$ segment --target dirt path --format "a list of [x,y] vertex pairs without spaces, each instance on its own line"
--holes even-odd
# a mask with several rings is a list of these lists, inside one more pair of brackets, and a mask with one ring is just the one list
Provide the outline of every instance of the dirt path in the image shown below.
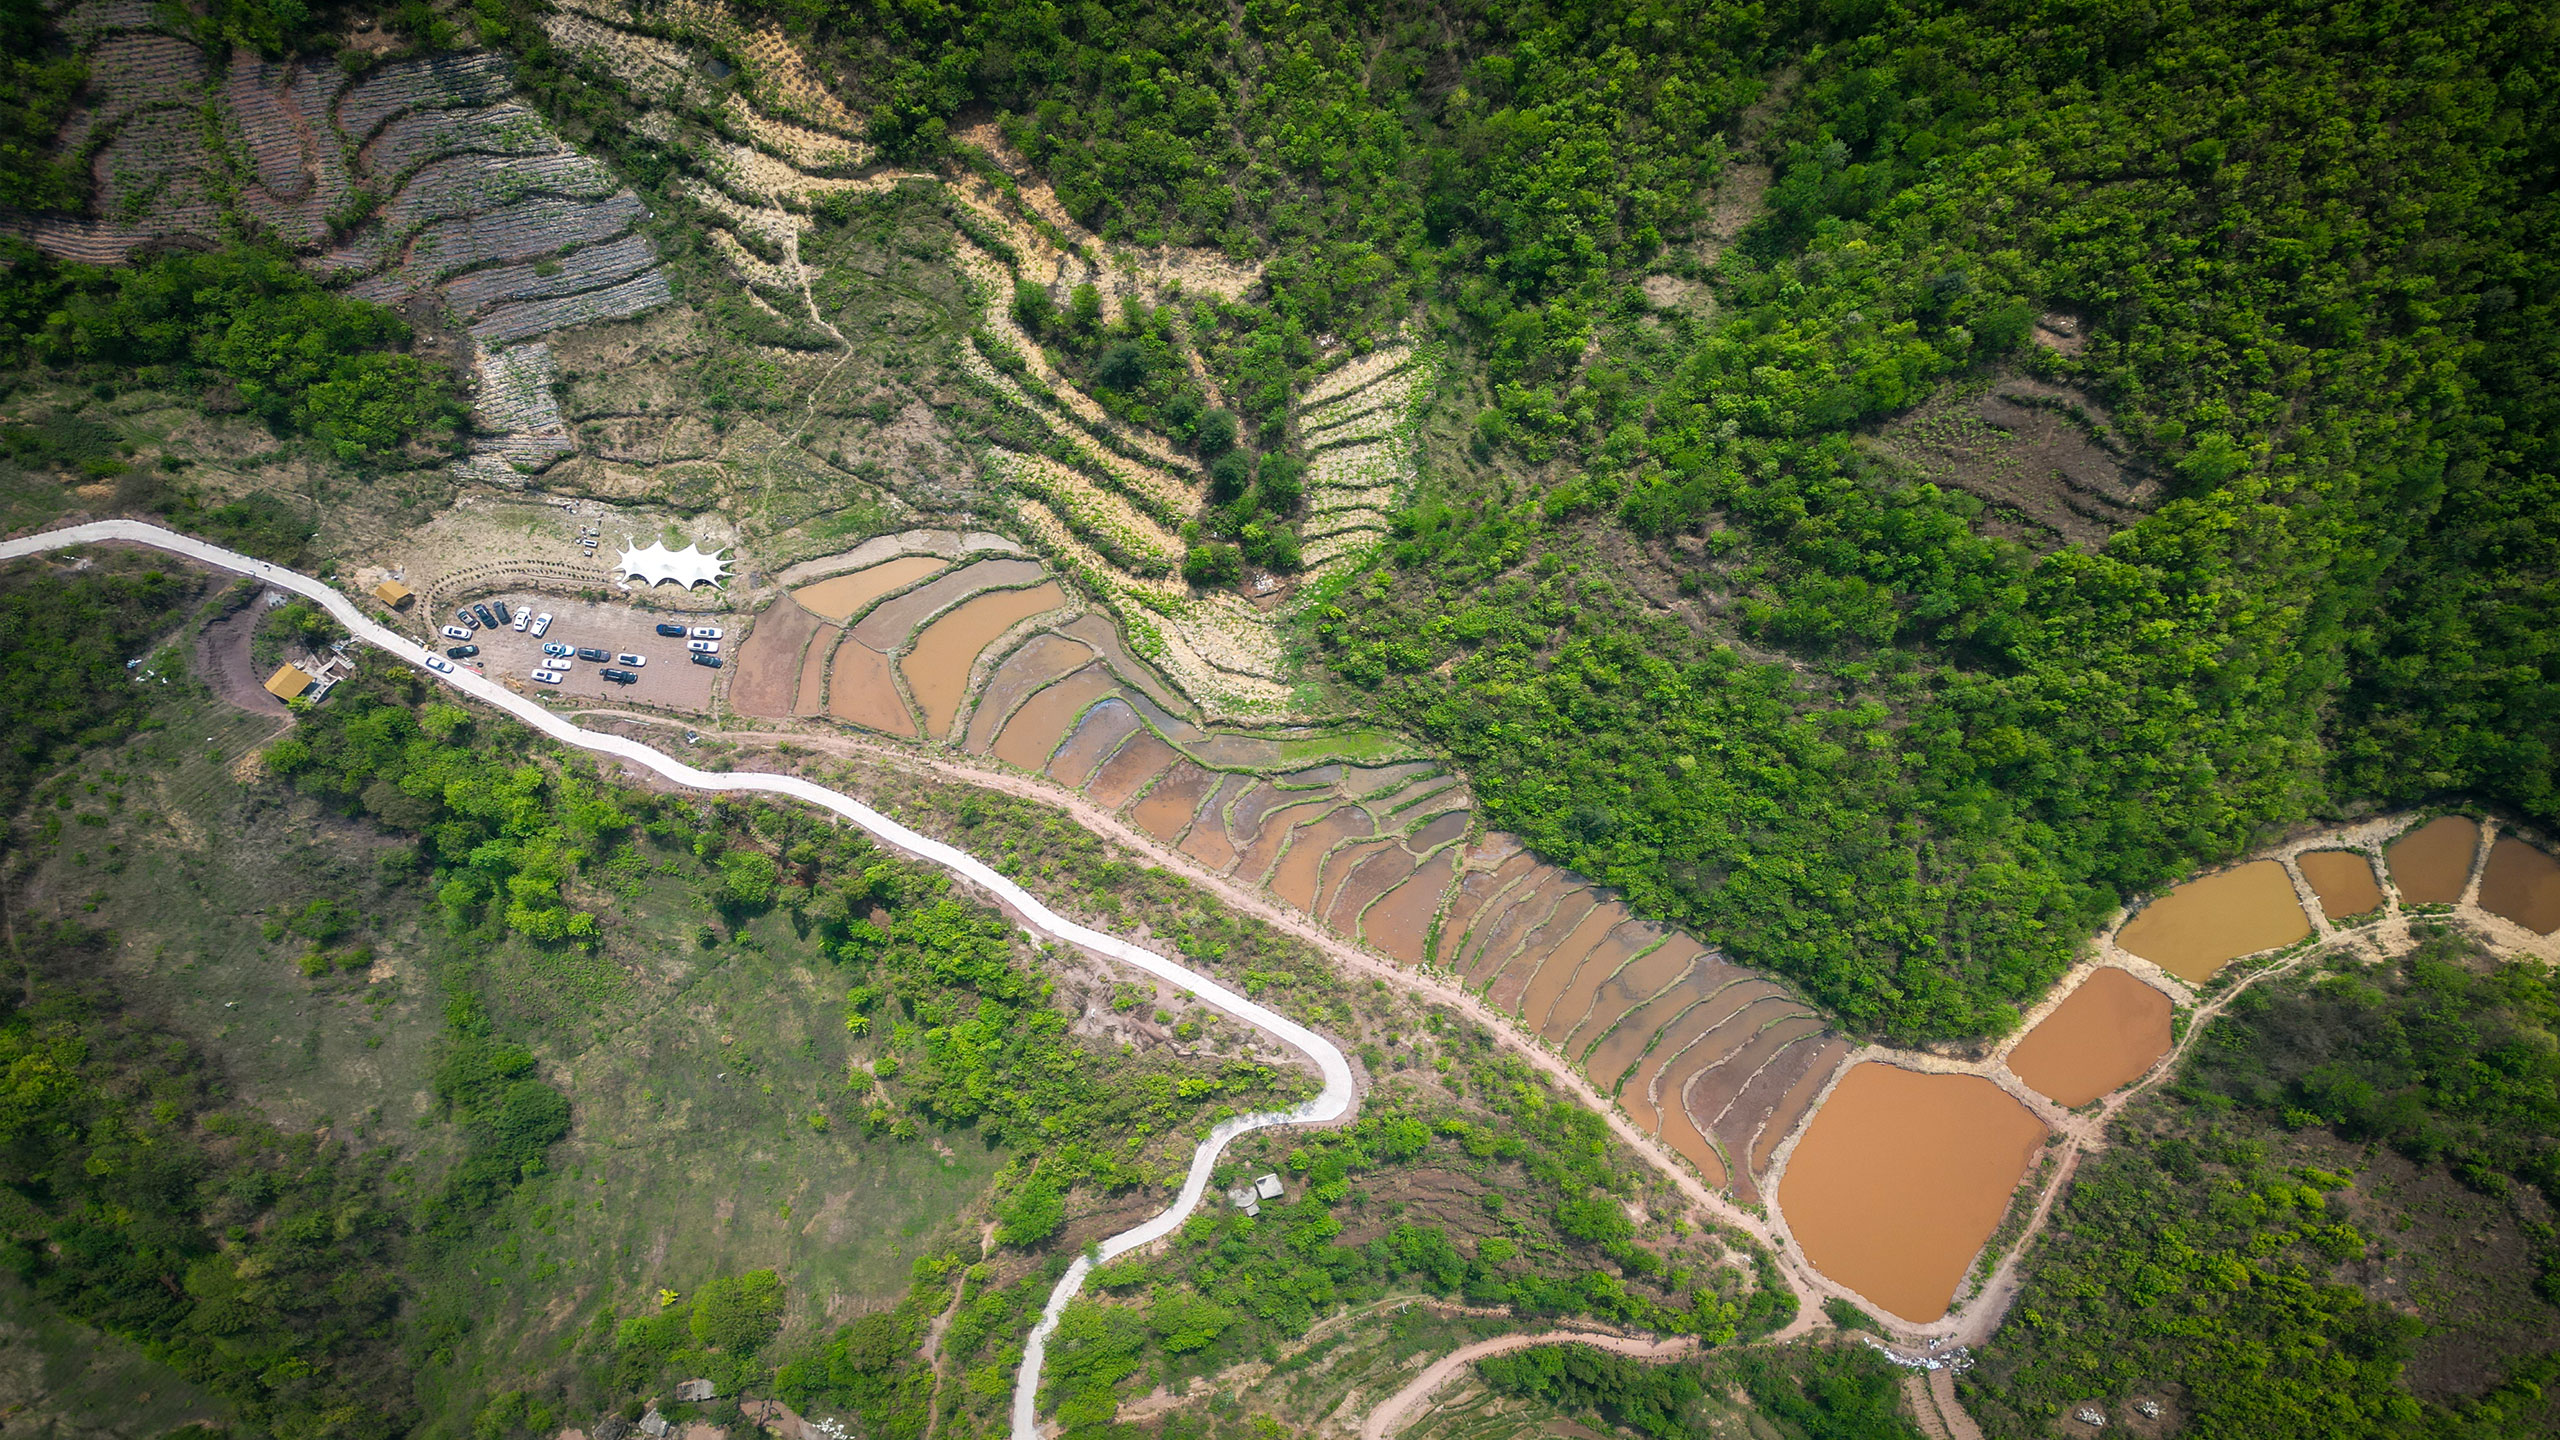
[[[1401,989],[1447,1006],[1480,1023],[1504,1048],[1543,1073],[1610,1124],[1614,1134],[1678,1187],[1684,1198],[1722,1224],[1741,1230],[1765,1247],[1785,1251],[1764,1221],[1708,1188],[1654,1138],[1636,1130],[1615,1105],[1560,1056],[1523,1036],[1513,1023],[1461,988],[1369,953],[1257,890],[1216,872],[1140,830],[1084,795],[1045,781],[970,761],[846,736],[752,730],[724,730],[717,737],[726,741],[795,746],[805,750],[867,760],[1036,802],[1068,813],[1089,831],[1144,856],[1149,863],[1179,875],[1228,905],[1314,947],[1347,971],[1364,978],[1382,978]],[[571,715],[609,717],[679,729],[682,723],[629,711],[582,708]],[[1821,1296],[1797,1286],[1800,1311]]]
[[1556,1330],[1538,1333],[1495,1337],[1466,1345],[1435,1362],[1401,1390],[1374,1408],[1361,1428],[1361,1440],[1387,1440],[1419,1417],[1431,1397],[1464,1368],[1482,1358],[1537,1346],[1562,1343],[1586,1344],[1619,1355],[1651,1360],[1671,1359],[1696,1352],[1695,1336],[1652,1341],[1572,1330]]

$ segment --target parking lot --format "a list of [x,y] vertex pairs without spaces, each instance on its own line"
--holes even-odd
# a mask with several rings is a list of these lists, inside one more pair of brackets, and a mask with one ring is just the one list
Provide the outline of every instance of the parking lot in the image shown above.
[[[471,642],[482,648],[473,661],[488,675],[527,693],[553,693],[578,699],[644,703],[672,709],[707,711],[718,671],[691,663],[685,641],[655,634],[657,622],[716,625],[729,630],[734,621],[728,615],[675,615],[612,604],[598,604],[525,592],[503,592],[477,600],[501,599],[513,610],[529,606],[534,613],[550,612],[554,618],[547,635],[539,639],[505,626],[480,630]],[[537,684],[530,673],[547,662],[541,648],[548,641],[640,655],[647,663],[637,668],[581,659],[549,665],[565,676],[558,686]],[[632,670],[639,678],[627,686],[604,681],[599,672],[608,667]],[[433,619],[438,626],[455,623],[450,606]],[[720,647],[723,660],[728,661],[733,644],[725,637]],[[462,643],[438,636],[439,649]]]

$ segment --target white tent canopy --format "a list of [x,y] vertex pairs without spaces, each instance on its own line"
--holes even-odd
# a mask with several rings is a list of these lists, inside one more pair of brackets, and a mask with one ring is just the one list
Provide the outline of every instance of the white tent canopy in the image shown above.
[[725,551],[702,552],[697,543],[690,543],[681,551],[669,551],[661,540],[644,549],[634,547],[627,535],[625,544],[615,568],[616,573],[651,586],[672,581],[691,587],[702,584],[721,585],[726,567]]

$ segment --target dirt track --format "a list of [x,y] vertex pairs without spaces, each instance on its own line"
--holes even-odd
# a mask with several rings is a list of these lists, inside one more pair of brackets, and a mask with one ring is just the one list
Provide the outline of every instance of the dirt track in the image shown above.
[[1588,1345],[1616,1354],[1650,1360],[1670,1359],[1695,1352],[1696,1338],[1683,1336],[1657,1342],[1574,1330],[1555,1330],[1538,1333],[1495,1337],[1466,1345],[1430,1365],[1419,1377],[1373,1409],[1361,1428],[1361,1440],[1386,1440],[1414,1419],[1432,1396],[1466,1366],[1482,1358],[1541,1345],[1571,1343]]

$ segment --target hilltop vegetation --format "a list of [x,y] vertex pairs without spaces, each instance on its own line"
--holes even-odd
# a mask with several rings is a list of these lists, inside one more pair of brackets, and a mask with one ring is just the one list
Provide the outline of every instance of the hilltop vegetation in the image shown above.
[[[2550,322],[2554,204],[2552,17],[2531,7],[1880,6],[1667,8],[1611,3],[1369,11],[1250,5],[1235,24],[1150,4],[1056,11],[788,6],[791,20],[842,36],[873,89],[878,137],[911,157],[933,152],[960,106],[991,103],[1075,216],[1110,236],[1212,243],[1268,257],[1268,304],[1228,308],[1206,350],[1263,445],[1285,439],[1281,404],[1327,334],[1356,342],[1423,314],[1466,363],[1443,395],[1429,477],[1385,563],[1309,613],[1331,666],[1465,765],[1494,822],[1812,991],[1854,1027],[1902,1039],[1996,1035],[2119,899],[2241,850],[2270,828],[2334,806],[2473,790],[2551,819],[2555,688]],[[1921,482],[1859,436],[1947,388],[2023,372],[2059,389],[2164,496],[2100,548],[2024,545],[1978,496]],[[1768,162],[1767,196],[1733,244],[1713,237],[1707,184],[1751,158]],[[1649,272],[1704,299],[1657,304]]]
[[2457,932],[2436,931],[2404,957],[2370,964],[2344,957],[2331,969],[2254,986],[2215,1024],[2171,1091],[2128,1111],[2116,1146],[2083,1166],[2052,1230],[2037,1242],[2026,1284],[2007,1323],[1965,1385],[1970,1404],[1995,1434],[2042,1435],[2054,1417],[2083,1400],[2175,1395],[2189,1432],[2201,1436],[2522,1436],[2549,1433],[2549,1387],[2560,1378],[2560,1258],[2549,1219],[2560,1196],[2560,1115],[2549,1029],[2560,1010],[2550,967],[2529,960],[2496,965]]

